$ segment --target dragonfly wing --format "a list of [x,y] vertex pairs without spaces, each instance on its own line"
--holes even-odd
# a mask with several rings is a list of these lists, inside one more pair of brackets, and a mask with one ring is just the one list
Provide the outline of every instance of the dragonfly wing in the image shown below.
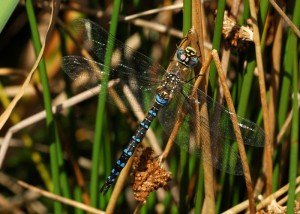
[[[210,132],[209,123],[205,116],[201,115],[200,109],[192,103],[186,100],[184,96],[176,97],[176,101],[162,109],[158,116],[161,124],[164,130],[167,134],[171,134],[178,126],[175,142],[183,149],[193,155],[195,155],[207,163],[212,164],[212,166],[222,171],[232,174],[240,175],[243,172],[239,155],[237,151],[230,148],[234,145],[229,142],[224,143],[224,140],[221,135],[213,134],[215,135],[210,136]],[[231,151],[230,158],[234,160],[235,164],[230,164],[226,160],[223,160],[223,157],[228,157],[227,151]],[[181,102],[183,103],[182,108],[177,104]],[[181,120],[180,125],[176,124],[178,120]],[[180,118],[183,112],[184,117]]]
[[[128,73],[134,73],[138,72],[131,68],[126,68],[126,72],[121,69],[115,69],[107,67],[100,63],[80,56],[64,56],[62,66],[66,74],[72,79],[79,90],[83,88],[88,89],[101,84],[101,80],[105,72],[109,72],[110,77],[113,77],[113,79],[119,79],[123,84],[119,84],[114,87],[115,90],[123,101],[128,100],[124,93],[123,89],[125,84],[128,85],[138,103],[142,104],[146,101],[143,99],[150,99],[152,100],[155,95],[156,91],[156,87],[159,85],[159,81],[155,78],[148,77],[144,76],[137,81],[131,77]],[[148,110],[149,106],[145,106],[141,105],[144,110]],[[111,103],[113,100],[108,97],[108,99]],[[128,108],[130,100],[129,100],[126,105]]]
[[[197,91],[197,95],[192,98],[190,96],[187,100],[189,90],[191,85],[185,84],[183,90],[184,96],[179,96],[175,97],[174,104],[166,107],[159,115],[160,121],[165,131],[169,134],[174,130],[176,121],[182,113],[186,113],[177,133],[176,143],[178,144],[184,149],[200,157],[205,161],[211,161],[210,163],[216,168],[231,174],[242,175],[243,171],[241,160],[237,147],[235,133],[232,125],[231,114],[225,107],[213,101],[214,100],[200,90]],[[238,116],[238,119],[243,139],[246,145],[257,146],[263,146],[264,142],[264,133],[262,129],[252,122],[243,118]],[[182,108],[177,107],[182,105],[176,103],[183,103]],[[210,149],[203,149],[204,146]]]
[[123,43],[107,32],[107,31],[97,24],[89,20],[85,19],[78,19],[73,22],[73,26],[76,33],[79,37],[79,41],[83,46],[91,55],[94,60],[100,63],[104,64],[105,58],[106,50],[111,48],[114,50],[111,62],[111,66],[115,69],[119,70],[121,64],[121,69],[126,72],[126,69],[134,69],[135,72],[131,75],[138,75],[138,79],[151,76],[159,80],[160,80],[165,73],[165,71],[158,63],[154,63],[152,59],[141,53],[134,50]]
[[[189,99],[191,103],[195,103],[201,107],[204,103],[208,110],[208,115],[207,120],[213,130],[218,130],[218,135],[222,135],[224,139],[232,140],[236,140],[236,135],[233,126],[232,116],[235,115],[238,121],[238,124],[240,129],[244,144],[257,147],[263,147],[264,145],[265,135],[263,129],[256,124],[251,121],[239,116],[232,113],[226,108],[222,105],[216,102],[210,97],[200,90],[198,88],[197,92],[197,96]],[[215,131],[212,132],[216,133]]]

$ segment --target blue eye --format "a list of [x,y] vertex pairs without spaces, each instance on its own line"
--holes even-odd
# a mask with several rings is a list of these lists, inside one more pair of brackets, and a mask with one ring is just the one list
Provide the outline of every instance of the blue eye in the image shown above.
[[186,49],[181,49],[181,48],[177,50],[176,57],[179,62],[184,65],[188,67],[195,67],[198,63],[198,58],[194,56],[196,56],[196,52],[193,48],[188,46]]
[[198,63],[198,58],[197,57],[194,57],[190,58],[190,59],[188,63],[188,67],[195,67]]

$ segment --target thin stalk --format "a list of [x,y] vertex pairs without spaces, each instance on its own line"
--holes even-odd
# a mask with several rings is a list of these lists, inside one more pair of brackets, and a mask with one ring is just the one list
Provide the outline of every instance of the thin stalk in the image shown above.
[[260,27],[259,25],[261,32],[262,30],[262,26],[264,26],[264,24],[266,21],[268,14],[269,7],[270,5],[268,0],[263,0],[260,2],[259,9],[259,19],[258,19],[260,24],[262,25]]
[[264,159],[267,184],[266,188],[266,192],[267,194],[271,194],[272,190],[272,144],[269,142],[270,138],[269,117],[269,113],[267,103],[266,90],[263,64],[262,53],[260,43],[260,38],[257,19],[255,3],[253,0],[249,0],[249,1],[251,16],[253,20],[253,30],[254,36],[253,40],[255,45],[256,60],[257,64],[258,72],[261,104],[262,104],[263,116],[265,135],[265,148]]
[[[276,30],[274,40],[274,44],[272,48],[272,73],[270,89],[270,103],[269,101],[270,122],[271,126],[270,127],[271,138],[270,142],[276,142],[275,136],[276,136],[277,121],[278,115],[279,86],[281,70],[282,52],[283,48],[284,48],[282,43],[284,30],[283,27],[283,21],[277,13],[275,21],[275,28]],[[279,185],[280,175],[281,177],[280,170],[280,161],[274,161],[274,166],[272,186],[272,191],[274,192],[278,189]],[[280,149],[277,145],[276,148],[277,148],[274,152],[273,158],[274,160],[278,159],[281,153]]]
[[[189,165],[189,159],[188,155],[184,149],[180,149],[180,170],[181,174],[180,179],[181,177],[180,184],[180,196],[179,211],[180,213],[184,213],[188,208],[187,207],[186,200],[185,200],[187,192],[187,188],[184,188],[188,185],[189,179],[188,173]],[[184,0],[183,5],[183,33],[185,36],[191,27],[192,19],[192,1],[190,0]],[[181,140],[179,137],[178,141],[180,142]]]
[[[221,40],[223,23],[225,8],[225,1],[218,1],[217,15],[216,18],[214,30],[213,43],[213,49],[219,51],[220,49]],[[205,189],[206,197],[204,207],[208,204],[212,207],[208,210],[205,211],[210,212],[216,212],[215,198],[213,190],[213,188],[209,187],[213,184],[213,180],[210,175],[209,177],[206,173],[211,173],[211,175],[213,175],[213,171],[204,163],[203,162],[204,166]],[[216,90],[217,88],[217,69],[214,60],[210,63],[209,81],[211,88],[214,93],[214,97],[215,99],[218,90]],[[207,146],[206,150],[209,151],[209,147]],[[202,113],[207,114],[205,111]]]
[[202,209],[203,209],[203,205],[204,195],[203,196],[204,188],[204,177],[203,164],[199,164],[201,165],[198,170],[199,170],[198,176],[196,197],[195,212],[196,213],[201,213]]
[[250,63],[249,61],[245,70],[245,74],[243,77],[243,86],[241,89],[241,94],[239,97],[239,104],[237,110],[237,114],[240,116],[245,117],[246,115],[247,110],[249,110],[249,101],[251,90],[252,83],[254,74],[255,65],[256,65],[255,61],[251,61]]
[[[293,61],[293,74],[292,85],[294,97],[293,95],[293,111],[291,139],[289,169],[289,185],[290,183],[288,194],[287,213],[294,213],[294,209],[295,193],[296,185],[295,180],[297,175],[298,169],[298,162],[299,134],[298,129],[299,131],[299,117],[298,98],[297,93],[298,95],[298,56],[296,46],[292,46],[295,47],[290,51],[294,54]],[[297,43],[295,34],[294,37],[294,41]]]
[[[299,119],[298,96],[298,83],[299,79],[298,73],[299,69],[298,65],[299,61],[298,54],[298,40],[295,34],[290,31],[290,38],[291,36],[290,42],[291,46],[289,54],[291,58],[290,64],[292,65],[292,82],[293,100],[292,102],[293,114],[291,132],[290,160],[289,169],[289,185],[290,183],[288,194],[287,213],[294,213],[294,206],[295,194],[296,184],[295,182],[297,174],[298,165],[299,131]],[[293,22],[299,29],[300,23],[300,1],[296,1],[294,8],[295,8],[293,16]]]
[[[105,55],[105,59],[104,62],[105,66],[103,78],[101,82],[102,87],[101,88],[101,92],[99,95],[98,103],[97,107],[96,120],[94,140],[92,158],[91,184],[90,188],[91,196],[91,206],[97,207],[99,192],[99,185],[98,187],[99,181],[98,177],[99,161],[100,149],[102,134],[104,133],[103,126],[103,122],[105,110],[105,105],[107,88],[109,73],[107,68],[108,68],[110,64],[113,51],[113,41],[109,41]],[[112,36],[116,34],[118,20],[119,18],[119,13],[121,5],[121,0],[115,0],[113,6],[113,10],[109,32]]]
[[225,96],[229,111],[233,113],[231,116],[231,118],[233,122],[233,126],[235,133],[237,141],[239,152],[241,159],[242,162],[245,179],[248,196],[249,202],[249,206],[250,212],[251,214],[255,213],[255,206],[254,201],[252,184],[249,167],[248,165],[246,153],[244,146],[242,137],[238,124],[237,118],[235,114],[235,110],[232,101],[230,93],[228,88],[226,84],[226,80],[224,76],[223,72],[221,68],[221,64],[216,50],[212,51],[213,58],[217,67],[218,75],[220,79],[221,84],[224,91],[224,96]]
[[[212,187],[214,179],[212,166],[210,165],[211,159],[211,153],[209,149],[207,149],[210,142],[205,142],[201,142],[201,136],[196,136],[199,140],[198,144],[205,143],[206,145],[202,152],[207,152],[207,156],[210,158],[204,162],[203,161],[198,164],[198,177],[196,185],[196,191],[195,200],[196,202],[195,207],[196,213],[200,213],[204,211],[204,207],[206,212],[215,212],[215,202],[214,191]],[[204,48],[204,38],[205,30],[202,23],[205,23],[201,20],[206,16],[203,13],[202,3],[199,1],[192,1],[192,24],[196,33],[196,37],[193,46],[196,50],[200,58],[201,63],[193,70],[196,76],[201,70],[201,66],[205,64],[205,60],[206,58]],[[202,113],[207,116],[207,109],[203,108],[201,110],[195,106],[194,112],[195,111],[199,117]],[[206,75],[206,78],[200,86],[199,89],[207,92],[207,82],[208,77]],[[201,132],[201,127],[202,126],[198,126],[197,129],[200,129],[199,132],[203,137],[204,133]],[[207,63],[206,64],[210,64],[210,61]],[[205,205],[204,202],[204,197],[205,199]],[[196,87],[198,88],[199,84]]]
[[[74,192],[74,196],[75,200],[82,203],[83,202],[82,199],[82,193],[81,189],[77,186],[76,188],[75,186]],[[76,208],[75,210],[75,214],[84,214],[84,211],[82,209]]]
[[[49,190],[53,188],[53,184],[48,170],[44,163],[42,161],[42,157],[40,153],[35,151],[32,151],[33,144],[31,136],[27,133],[25,132],[23,133],[22,133],[21,137],[24,143],[24,146],[31,151],[31,159],[34,163],[37,170],[47,189]],[[0,93],[0,101],[2,104],[3,108],[7,108],[10,104],[10,100],[8,96],[4,93]],[[10,116],[10,119],[14,125],[18,124],[21,120],[21,119],[17,113],[13,112],[12,112]],[[4,91],[4,88],[0,81],[0,91]]]
[[[225,9],[225,5],[226,1],[218,1],[217,14],[215,24],[213,40],[213,46],[212,48],[218,51],[219,51],[221,42],[222,31],[223,21]],[[211,62],[210,67],[210,82],[212,90],[215,91],[216,88],[217,74],[216,66],[215,66],[214,62]]]
[[184,0],[183,5],[183,33],[185,36],[191,27],[192,25],[192,1],[190,0]]
[[[49,137],[50,147],[51,171],[52,173],[54,184],[54,193],[60,196],[61,192],[61,185],[64,189],[64,196],[70,196],[65,172],[62,170],[60,173],[59,169],[63,169],[63,162],[61,146],[57,128],[54,119],[52,112],[51,98],[49,88],[48,80],[46,70],[45,60],[42,58],[39,64],[39,72],[43,89],[43,94],[44,104],[46,112],[46,125],[49,131],[48,133]],[[29,20],[30,27],[31,29],[34,48],[37,55],[41,50],[41,44],[35,16],[33,8],[32,1],[28,0],[26,3],[26,8]],[[62,207],[60,203],[54,201],[54,207],[55,213],[62,213]]]
[[289,95],[291,82],[290,73],[290,69],[287,68],[288,64],[290,64],[286,62],[289,60],[289,55],[288,53],[291,46],[290,44],[290,40],[288,37],[285,52],[286,53],[284,57],[283,68],[282,84],[280,92],[279,100],[278,117],[278,129],[280,130],[285,121],[288,110],[290,96]]
[[[294,37],[294,34],[290,32],[287,39],[284,58],[283,61],[282,84],[279,103],[278,114],[278,130],[280,130],[284,125],[287,115],[290,103],[290,96],[291,98],[290,90],[295,86],[292,86],[292,81],[298,81],[291,78],[295,75],[293,72],[296,67],[293,66],[293,62],[295,55],[296,57],[295,50],[297,46],[297,41]],[[290,164],[289,173],[289,177],[290,185],[293,185],[289,189],[288,207],[289,213],[294,213],[291,210],[293,206],[294,191],[294,183],[291,179],[294,175],[292,174],[297,172],[296,171],[292,172],[294,167],[295,167],[293,162],[296,157],[295,153],[297,148],[296,143],[294,143],[294,136],[291,140],[292,145],[290,147],[291,155],[290,160]],[[296,15],[297,7],[293,7],[295,8],[294,18],[297,26],[299,26],[299,21],[297,21]],[[288,136],[285,136],[281,142],[287,143],[288,141],[286,140]],[[294,112],[294,105],[293,110]],[[299,11],[298,15],[299,16]]]

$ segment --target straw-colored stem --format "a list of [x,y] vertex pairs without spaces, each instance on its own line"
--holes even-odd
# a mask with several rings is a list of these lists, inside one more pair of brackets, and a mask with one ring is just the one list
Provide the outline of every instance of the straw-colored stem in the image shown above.
[[59,195],[54,194],[50,192],[40,189],[29,184],[19,180],[18,183],[21,186],[30,190],[38,193],[45,197],[46,197],[55,201],[57,201],[67,205],[75,207],[90,213],[100,214],[104,214],[104,212],[76,201],[63,197]]
[[212,51],[213,58],[215,62],[220,80],[220,82],[224,91],[225,98],[228,106],[229,111],[234,114],[231,114],[231,118],[233,122],[233,126],[236,136],[236,138],[243,167],[243,168],[248,195],[250,212],[255,214],[255,208],[253,192],[252,184],[249,167],[248,165],[247,156],[244,146],[243,140],[236,115],[233,103],[231,97],[230,92],[226,83],[226,79],[222,71],[221,64],[216,50]]
[[300,38],[300,31],[297,27],[288,17],[284,12],[274,0],[269,0],[270,3],[274,8],[280,15],[290,27],[299,38]]
[[271,194],[272,190],[272,145],[270,141],[270,130],[269,126],[270,124],[269,117],[269,113],[267,103],[266,90],[263,65],[262,56],[260,45],[260,38],[259,31],[257,23],[257,19],[255,3],[253,0],[249,0],[250,8],[251,15],[253,23],[253,29],[254,37],[253,39],[255,46],[256,59],[258,71],[260,94],[261,101],[263,113],[263,117],[265,134],[265,150],[264,157],[265,161],[263,162],[264,164],[264,171],[266,172],[267,184],[266,194]]

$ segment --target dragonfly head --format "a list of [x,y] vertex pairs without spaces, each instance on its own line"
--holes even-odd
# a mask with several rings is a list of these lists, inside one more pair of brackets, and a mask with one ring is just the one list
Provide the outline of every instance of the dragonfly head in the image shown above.
[[187,46],[187,47],[183,49],[184,48],[178,48],[177,52],[176,53],[176,57],[179,62],[184,65],[191,68],[195,67],[198,63],[198,58],[197,53],[195,49],[189,46]]

